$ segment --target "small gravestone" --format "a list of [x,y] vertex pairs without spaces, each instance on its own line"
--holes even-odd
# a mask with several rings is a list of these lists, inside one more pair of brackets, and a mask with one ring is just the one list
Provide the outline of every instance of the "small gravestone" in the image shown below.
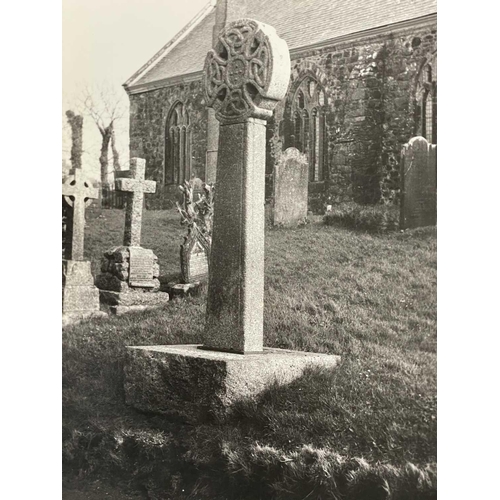
[[84,260],[84,245],[85,207],[98,197],[98,190],[94,188],[90,179],[86,177],[82,170],[78,168],[72,170],[63,183],[62,188],[62,193],[64,201],[67,205],[70,212],[68,219],[68,229],[66,233],[64,256],[62,263],[62,278],[63,282],[62,297],[63,325],[73,323],[92,316],[101,316],[105,314],[99,310],[99,291],[94,285],[94,281],[91,271],[91,262]]
[[231,405],[244,398],[254,398],[272,383],[288,383],[301,376],[306,368],[312,366],[333,367],[340,361],[337,356],[263,347],[264,271],[264,214],[266,123],[276,105],[286,94],[290,75],[290,58],[286,42],[278,37],[274,28],[251,19],[243,19],[229,24],[220,32],[218,45],[207,54],[204,73],[205,98],[209,106],[213,107],[220,122],[219,148],[217,162],[217,194],[214,206],[214,222],[210,258],[206,318],[203,345],[147,346],[129,347],[124,365],[126,402],[144,411],[177,412],[194,420],[206,411],[224,415]]
[[183,283],[204,282],[208,281],[208,259],[210,251],[210,243],[202,233],[197,228],[193,228],[186,237],[184,242],[181,246],[181,270]]
[[164,304],[169,300],[168,294],[159,291],[160,287],[158,258],[152,250],[141,247],[142,216],[144,201],[144,193],[154,193],[156,185],[154,181],[145,180],[145,159],[133,158],[130,162],[130,170],[120,172],[120,177],[115,181],[116,190],[124,192],[128,195],[125,219],[125,224],[123,245],[106,251],[101,262],[101,274],[96,277],[96,284],[100,290],[100,298],[102,302],[110,307],[111,313],[120,314],[131,311],[137,311]]
[[400,215],[400,228],[404,229],[432,225],[436,225],[437,209],[437,145],[430,144],[424,137],[413,137],[402,149],[401,160],[401,181],[402,185]]
[[203,183],[201,187],[192,181],[179,186],[183,194],[182,206],[177,202],[177,208],[181,216],[181,224],[187,226],[188,231],[180,248],[180,263],[181,273],[180,280],[167,282],[166,289],[173,297],[182,297],[186,295],[197,295],[208,280],[209,260],[211,240],[213,209],[213,200],[214,186]]
[[308,199],[308,170],[309,168],[306,155],[301,153],[296,148],[292,147],[285,150],[280,156],[276,162],[274,171],[273,216],[272,214],[273,225],[292,226],[296,226],[304,223],[307,219]]

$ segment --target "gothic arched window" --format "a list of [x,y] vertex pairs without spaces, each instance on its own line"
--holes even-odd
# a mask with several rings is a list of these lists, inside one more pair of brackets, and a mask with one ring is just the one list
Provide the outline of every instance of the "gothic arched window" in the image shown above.
[[286,143],[296,148],[307,155],[309,163],[309,178],[310,182],[322,181],[324,177],[325,159],[325,148],[324,148],[326,133],[325,114],[325,95],[319,84],[311,77],[303,79],[296,92],[291,105],[292,126],[287,129],[293,134],[284,140]]
[[177,185],[182,184],[185,180],[189,180],[191,176],[191,133],[189,115],[183,103],[177,102],[170,111],[166,124],[165,137],[165,163],[164,167],[165,171],[164,180],[164,184],[173,184]]
[[420,73],[417,84],[417,134],[424,137],[433,144],[437,144],[437,88],[436,55],[434,55],[423,67]]

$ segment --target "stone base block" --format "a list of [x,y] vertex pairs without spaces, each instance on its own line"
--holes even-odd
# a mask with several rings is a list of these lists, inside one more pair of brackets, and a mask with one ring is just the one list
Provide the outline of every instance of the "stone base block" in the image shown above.
[[112,306],[157,306],[165,304],[169,301],[169,294],[164,292],[138,291],[130,290],[123,292],[119,292],[107,290],[100,290],[100,301],[105,304]]
[[286,384],[301,376],[306,367],[325,367],[334,368],[340,361],[340,356],[270,348],[265,348],[263,353],[245,355],[200,349],[200,345],[166,345],[162,346],[138,346],[128,347],[124,370],[126,403],[142,411],[173,415],[192,421],[204,420],[209,413],[218,417],[223,417],[234,403],[246,398],[255,397],[272,383]]
[[110,312],[115,315],[122,315],[131,312],[137,312],[144,311],[158,306],[136,305],[125,306],[121,305],[117,305],[115,306],[110,306]]
[[166,284],[162,284],[162,290],[169,293],[171,298],[182,298],[188,296],[195,296],[200,294],[202,290],[205,283],[197,281],[196,282],[184,284],[185,283],[171,282]]
[[99,291],[94,285],[94,281],[91,272],[91,265],[89,261],[78,261],[64,260],[62,268],[62,280],[63,284],[62,293],[62,310],[65,315],[73,315],[76,317],[83,315],[88,316],[95,312],[99,312]]
[[63,313],[62,318],[62,325],[63,327],[79,323],[82,321],[93,318],[104,317],[108,315],[102,311],[90,311],[88,312],[83,312]]

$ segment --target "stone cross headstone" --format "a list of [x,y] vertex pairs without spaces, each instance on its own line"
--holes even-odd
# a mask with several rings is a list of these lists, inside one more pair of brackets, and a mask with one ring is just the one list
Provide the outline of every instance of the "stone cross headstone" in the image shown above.
[[68,218],[68,222],[71,226],[68,231],[65,252],[62,269],[63,289],[62,295],[63,301],[63,324],[68,324],[82,319],[86,317],[104,315],[99,309],[99,291],[94,285],[94,281],[91,271],[91,262],[84,260],[84,243],[85,207],[89,205],[93,199],[98,198],[98,190],[92,186],[92,182],[86,177],[82,169],[74,169],[63,183],[62,194],[65,201],[71,208],[72,216]]
[[229,24],[220,34],[217,46],[207,54],[204,72],[204,82],[207,105],[215,109],[220,128],[217,168],[217,197],[215,202],[212,246],[210,256],[207,313],[203,347],[209,349],[242,353],[263,352],[264,238],[264,228],[266,123],[278,101],[284,98],[289,83],[290,67],[289,51],[286,42],[278,37],[274,28],[253,20],[244,19]]
[[308,167],[307,157],[294,147],[285,150],[280,156],[275,164],[273,186],[274,184],[273,203],[273,224],[278,225],[291,226],[303,223],[307,217],[308,203]]
[[118,177],[115,181],[116,190],[127,193],[127,200],[123,246],[114,247],[105,252],[101,264],[101,273],[96,278],[96,284],[100,291],[101,302],[109,306],[112,313],[120,314],[130,311],[137,311],[165,304],[169,299],[168,294],[158,292],[160,287],[158,258],[152,250],[141,247],[142,216],[144,201],[144,193],[154,193],[156,188],[156,181],[145,180],[145,159],[132,158],[130,162],[130,170],[118,172]]
[[140,246],[141,242],[142,216],[144,200],[144,193],[154,193],[156,189],[156,181],[145,180],[145,168],[146,160],[139,158],[132,158],[130,161],[130,170],[126,173],[122,172],[122,175],[129,175],[129,178],[122,177],[115,180],[116,190],[128,193],[125,221],[125,228],[123,246]]
[[66,202],[72,209],[72,215],[70,219],[71,228],[70,226],[68,233],[71,237],[67,238],[65,256],[69,260],[83,260],[84,252],[85,207],[89,205],[93,199],[98,199],[98,189],[93,187],[92,183],[85,175],[81,169],[74,169],[65,180],[62,187],[62,194]]
[[401,195],[400,228],[404,229],[436,224],[437,208],[437,145],[430,144],[424,137],[413,137],[402,149],[401,160]]

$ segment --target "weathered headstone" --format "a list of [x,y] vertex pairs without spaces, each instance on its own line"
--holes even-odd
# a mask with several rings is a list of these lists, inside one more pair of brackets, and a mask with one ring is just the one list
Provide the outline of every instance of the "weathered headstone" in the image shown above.
[[110,306],[111,313],[119,314],[130,311],[142,310],[168,302],[168,294],[159,291],[160,287],[158,258],[152,250],[141,248],[142,215],[144,202],[144,193],[155,193],[156,182],[145,179],[145,159],[132,158],[130,162],[130,170],[119,172],[120,177],[115,180],[116,190],[124,192],[128,194],[126,210],[123,246],[112,248],[105,253],[101,263],[101,274],[96,277],[96,284],[100,290],[100,297],[102,302]]
[[65,258],[62,263],[62,271],[63,287],[62,294],[63,324],[68,324],[90,316],[98,316],[104,314],[99,311],[99,291],[94,285],[94,281],[91,272],[91,262],[84,260],[84,245],[85,207],[98,197],[97,189],[92,186],[92,182],[87,178],[81,169],[74,169],[65,180],[62,186],[63,199],[70,209],[71,214],[68,220],[68,229],[66,236]]
[[187,183],[180,187],[183,193],[183,205],[177,205],[181,218],[181,224],[188,226],[188,232],[180,249],[181,273],[183,284],[208,281],[208,261],[211,249],[213,217],[213,202],[214,186],[203,183],[201,188],[194,183]]
[[202,233],[196,227],[189,231],[181,247],[181,271],[183,283],[204,282],[208,281],[208,257],[210,253],[210,244]]
[[437,145],[430,144],[424,137],[417,136],[413,138],[403,146],[401,156],[401,195],[400,228],[405,229],[436,224],[437,212]]
[[290,59],[286,42],[278,37],[274,28],[250,19],[243,19],[227,25],[219,36],[219,44],[207,55],[204,74],[206,100],[215,110],[220,126],[214,223],[210,257],[207,313],[203,345],[130,347],[125,368],[125,390],[127,402],[141,409],[151,411],[178,411],[191,419],[204,410],[222,413],[239,398],[255,396],[273,381],[289,382],[302,374],[305,367],[310,365],[335,366],[339,358],[334,356],[268,348],[263,349],[264,241],[264,213],[266,122],[272,115],[273,108],[285,95],[289,83]]
[[307,217],[308,203],[308,170],[309,168],[306,155],[301,153],[296,148],[292,147],[285,150],[280,156],[275,165],[274,171],[273,216],[273,225],[294,226],[304,223]]
[[182,204],[177,203],[177,208],[181,216],[181,224],[187,227],[188,231],[180,248],[180,261],[181,275],[162,283],[162,288],[173,297],[184,297],[188,295],[198,295],[208,281],[208,262],[211,244],[213,209],[213,197],[214,187],[205,183],[198,183],[195,178],[179,187],[183,194]]

